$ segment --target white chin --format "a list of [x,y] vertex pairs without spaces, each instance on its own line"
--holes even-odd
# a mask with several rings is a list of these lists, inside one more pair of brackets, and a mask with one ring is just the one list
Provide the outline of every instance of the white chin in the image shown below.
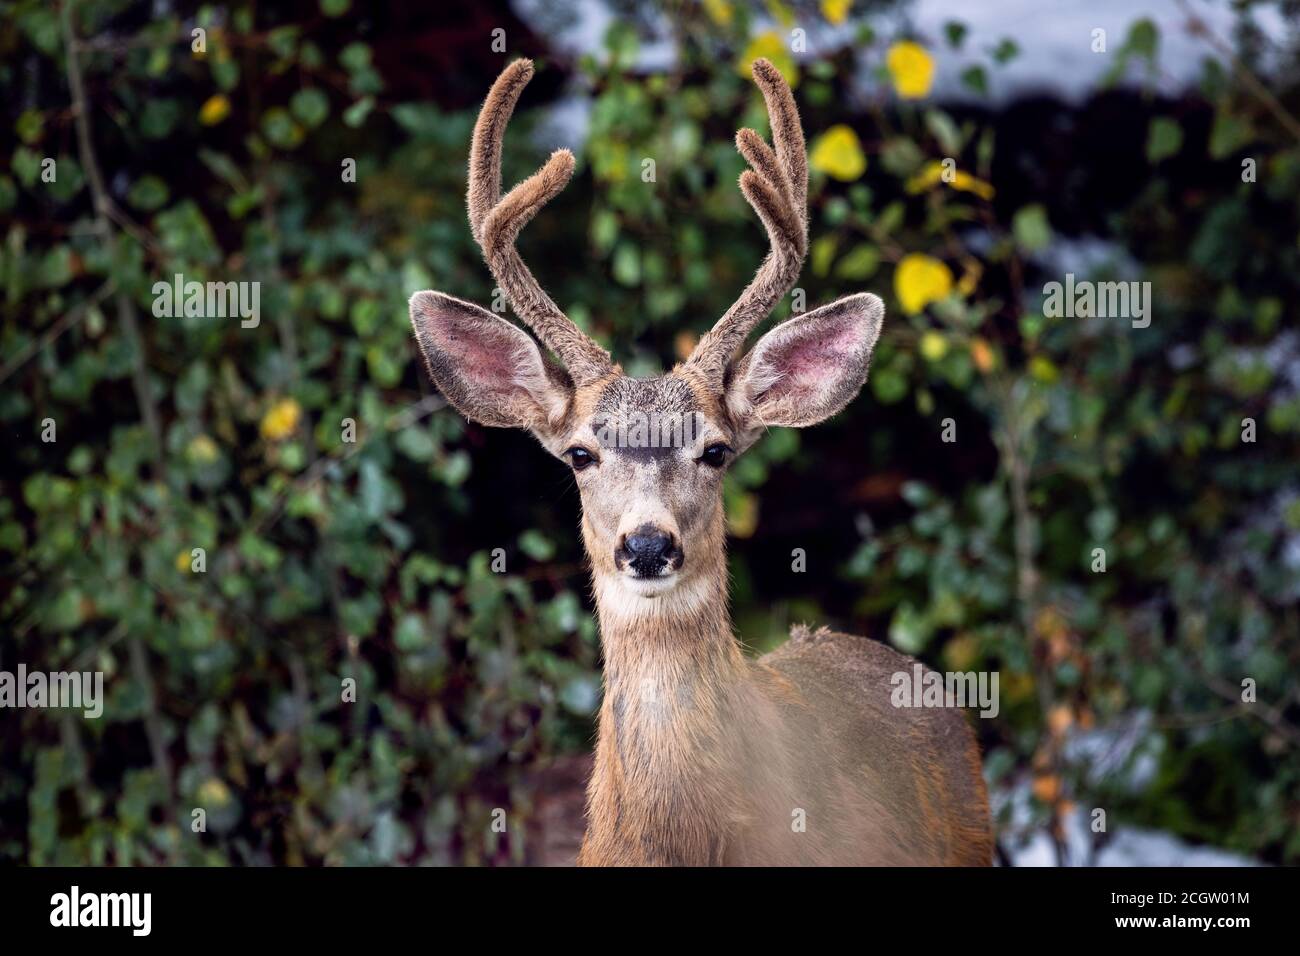
[[678,575],[675,571],[662,576],[653,578],[644,578],[625,575],[620,577],[621,583],[632,593],[645,597],[656,597],[672,589],[678,583]]

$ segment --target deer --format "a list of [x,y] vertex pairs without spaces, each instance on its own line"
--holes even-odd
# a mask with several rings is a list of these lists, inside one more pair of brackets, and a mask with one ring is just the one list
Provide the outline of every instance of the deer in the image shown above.
[[[797,283],[808,246],[808,161],[801,122],[790,87],[769,60],[756,59],[751,74],[766,103],[774,144],[750,129],[740,129],[735,142],[747,165],[738,186],[765,229],[770,248],[750,283],[684,361],[656,377],[632,378],[545,293],[515,247],[520,230],[570,181],[576,163],[569,149],[557,149],[535,174],[501,196],[501,157],[505,129],[534,66],[524,58],[506,67],[491,88],[473,128],[466,198],[471,232],[507,302],[542,344],[500,315],[437,291],[417,291],[408,303],[415,339],[436,389],[465,417],[484,426],[525,428],[573,473],[581,504],[580,530],[589,566],[603,659],[603,685],[579,866],[842,865],[992,865],[994,844],[976,735],[960,709],[892,706],[891,677],[921,665],[882,643],[822,628],[795,627],[788,642],[759,658],[747,656],[730,623],[722,482],[729,465],[772,427],[808,427],[840,412],[861,391],[883,323],[884,305],[874,293],[855,294],[780,322],[742,354],[747,337]],[[673,429],[667,442],[611,440],[615,427],[647,418],[690,417],[692,428]]]

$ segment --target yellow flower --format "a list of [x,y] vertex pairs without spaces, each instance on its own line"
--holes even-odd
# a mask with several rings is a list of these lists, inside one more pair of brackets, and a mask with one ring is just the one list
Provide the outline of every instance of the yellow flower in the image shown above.
[[970,352],[975,365],[981,373],[987,374],[992,371],[995,365],[995,355],[990,345],[985,339],[977,337],[970,342]]
[[260,432],[264,438],[275,441],[282,440],[295,432],[302,412],[298,403],[292,398],[286,398],[278,401],[267,410],[260,423]]
[[205,101],[199,112],[199,120],[202,125],[211,126],[218,124],[226,118],[230,111],[230,102],[224,94],[216,94]]
[[[927,190],[939,183],[944,182],[944,163],[938,160],[927,163],[922,170],[907,181],[905,188],[909,194],[916,194]],[[956,190],[971,192],[986,200],[991,200],[995,193],[994,188],[988,183],[962,170],[954,169],[951,181],[947,184]]]
[[837,25],[842,23],[846,20],[852,0],[821,0],[820,8],[823,15],[829,23]]
[[732,21],[734,12],[730,0],[704,0],[704,7],[707,14],[714,23],[721,26],[729,25]]
[[177,554],[175,561],[175,566],[178,571],[183,572],[187,572],[191,570],[192,564],[192,556],[190,550],[183,550]]
[[760,58],[766,58],[778,69],[792,89],[798,86],[798,71],[790,50],[785,46],[780,35],[774,31],[767,31],[752,38],[737,64],[737,71],[746,78],[750,78],[753,62]]
[[914,99],[923,98],[929,94],[932,85],[934,70],[934,60],[923,46],[911,41],[901,41],[892,45],[887,52],[886,65],[898,95],[906,99]]
[[916,314],[923,310],[929,303],[947,297],[953,289],[953,274],[946,264],[925,254],[913,253],[905,256],[899,263],[894,276],[895,293],[905,313]]
[[831,127],[816,139],[810,152],[809,162],[812,167],[826,173],[838,180],[848,182],[858,179],[866,169],[866,161],[859,139],[852,128],[842,123]]

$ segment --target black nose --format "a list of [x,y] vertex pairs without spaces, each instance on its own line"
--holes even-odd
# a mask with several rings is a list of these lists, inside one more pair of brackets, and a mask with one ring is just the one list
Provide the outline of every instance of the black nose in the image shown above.
[[649,561],[660,561],[665,560],[672,549],[672,540],[669,535],[657,529],[647,531],[639,531],[626,537],[625,546],[634,558]]
[[650,524],[645,524],[625,536],[615,553],[616,563],[621,567],[630,566],[636,575],[642,577],[656,577],[668,566],[680,567],[683,556],[672,535]]

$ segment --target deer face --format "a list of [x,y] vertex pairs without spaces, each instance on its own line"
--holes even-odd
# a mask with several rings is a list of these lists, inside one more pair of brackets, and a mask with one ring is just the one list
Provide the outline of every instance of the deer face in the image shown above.
[[870,293],[853,296],[776,326],[744,357],[729,365],[725,387],[715,391],[697,365],[688,362],[657,378],[631,379],[614,366],[594,382],[579,385],[545,357],[533,340],[512,324],[478,307],[435,292],[421,292],[410,300],[414,327],[432,377],[448,400],[470,419],[486,425],[524,427],[572,470],[583,504],[583,535],[594,573],[638,596],[659,596],[700,573],[717,573],[723,540],[722,481],[729,464],[773,425],[800,427],[817,423],[843,408],[863,384],[884,313],[880,300]]
[[772,118],[775,151],[751,130],[740,130],[736,144],[753,168],[741,175],[740,187],[766,227],[772,249],[751,284],[683,364],[658,378],[631,379],[553,303],[523,263],[513,245],[520,228],[568,182],[574,157],[559,149],[541,170],[502,198],[500,194],[500,150],[505,127],[533,67],[525,60],[510,65],[495,82],[476,124],[470,158],[469,203],[471,227],[492,272],[517,313],[561,360],[558,364],[518,327],[472,304],[435,292],[418,292],[410,301],[412,323],[432,378],[446,398],[467,417],[484,425],[527,428],[573,471],[583,504],[583,536],[599,588],[614,587],[630,599],[658,597],[695,580],[724,577],[722,483],[727,466],[771,425],[800,427],[817,423],[842,409],[862,387],[883,318],[883,303],[873,294],[854,295],[776,326],[741,357],[746,335],[795,284],[807,245],[807,168],[802,132],[790,90],[774,66],[760,58],[753,71]]
[[597,575],[618,578],[632,592],[649,596],[664,592],[697,572],[698,559],[715,539],[720,542],[722,474],[735,453],[736,435],[720,405],[687,374],[674,373],[645,380],[616,375],[592,390],[590,414],[584,409],[579,426],[565,439],[562,455],[572,468],[583,500],[583,537]]

